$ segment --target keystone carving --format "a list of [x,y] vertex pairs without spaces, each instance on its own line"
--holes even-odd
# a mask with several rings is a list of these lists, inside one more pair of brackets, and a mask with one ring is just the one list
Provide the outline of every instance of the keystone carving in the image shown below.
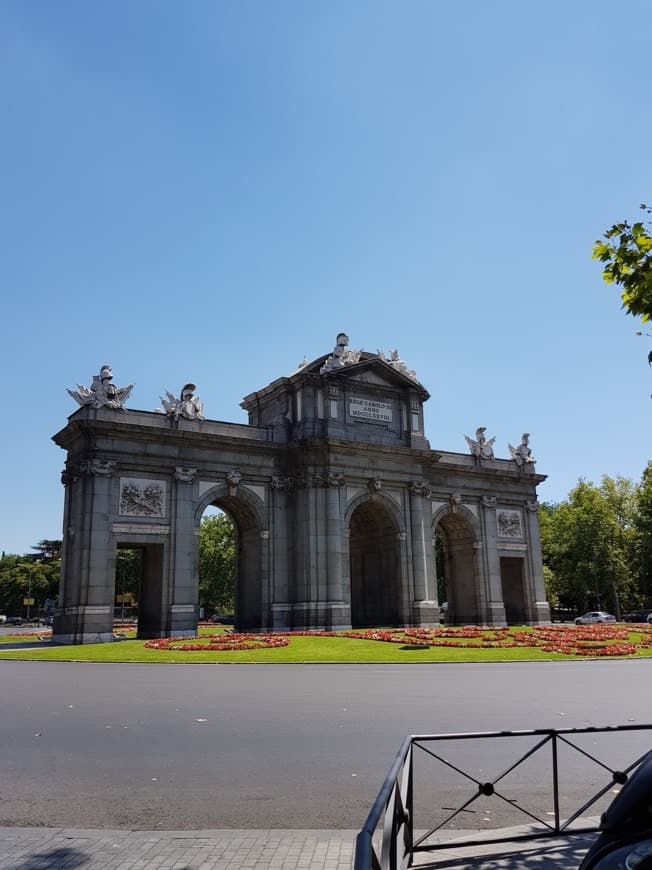
[[237,492],[237,489],[242,479],[240,472],[234,469],[226,474],[226,481],[228,485],[229,489],[229,493],[231,496],[235,496]]
[[458,493],[452,493],[449,500],[450,502],[452,512],[455,513],[462,502],[462,496]]
[[381,491],[383,484],[382,479],[378,478],[374,478],[369,480],[367,485],[368,489],[372,495]]

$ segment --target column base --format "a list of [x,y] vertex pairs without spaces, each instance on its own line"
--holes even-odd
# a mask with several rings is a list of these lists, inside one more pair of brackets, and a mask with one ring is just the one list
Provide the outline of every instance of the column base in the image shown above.
[[53,645],[97,644],[98,643],[109,643],[114,642],[113,632],[81,632],[68,634],[62,633],[53,633],[51,641]]
[[351,628],[351,616],[350,605],[346,602],[300,602],[293,605],[292,612],[292,630],[347,630]]
[[486,615],[486,625],[492,626],[503,627],[507,625],[506,615],[504,605],[498,602],[488,604]]
[[113,642],[113,607],[109,605],[79,605],[60,608],[54,612],[52,643],[64,645]]
[[549,605],[547,601],[538,601],[533,604],[531,624],[550,624],[551,620],[550,609]]
[[411,625],[415,627],[431,627],[439,625],[439,608],[437,603],[431,600],[412,601],[412,618]]

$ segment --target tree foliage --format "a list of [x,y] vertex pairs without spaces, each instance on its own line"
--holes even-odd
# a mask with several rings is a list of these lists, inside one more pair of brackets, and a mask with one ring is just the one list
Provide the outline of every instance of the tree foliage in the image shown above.
[[[603,239],[595,242],[593,248],[593,257],[604,264],[602,275],[605,282],[618,284],[622,289],[621,293],[622,307],[630,314],[641,317],[644,323],[652,320],[652,236],[642,221],[630,224],[626,220],[611,226],[603,235]],[[652,211],[650,207],[643,204],[639,207],[648,214]]]
[[[614,478],[604,475],[599,487],[581,478],[564,502],[553,505],[543,505],[540,514],[541,535],[545,577],[549,599],[554,605],[579,611],[589,609],[607,609],[619,616],[646,603],[646,592],[641,586],[636,556],[639,538],[640,488],[627,479],[619,476]],[[650,506],[652,510],[652,471],[650,471]]]
[[35,562],[33,553],[23,556],[12,554],[3,554],[0,560],[0,612],[8,615],[25,616],[27,607],[22,602],[28,595],[28,590],[35,603],[30,609],[32,614],[37,615],[47,599],[56,599],[60,578],[60,560],[52,560],[45,562]]
[[122,612],[134,617],[135,611],[125,610],[125,607],[132,607],[138,603],[140,590],[140,584],[142,573],[142,549],[121,548],[117,550],[116,558],[115,589],[116,603],[122,607]]
[[652,603],[652,462],[649,462],[643,473],[641,481],[636,493],[636,507],[634,521],[635,532],[634,541],[634,561],[638,587],[643,597]]
[[35,561],[46,562],[61,560],[62,541],[59,539],[55,540],[43,539],[30,548],[37,551],[33,558]]
[[203,517],[200,525],[199,546],[199,600],[207,615],[214,612],[226,614],[234,611],[235,561],[235,531],[233,523],[225,513]]

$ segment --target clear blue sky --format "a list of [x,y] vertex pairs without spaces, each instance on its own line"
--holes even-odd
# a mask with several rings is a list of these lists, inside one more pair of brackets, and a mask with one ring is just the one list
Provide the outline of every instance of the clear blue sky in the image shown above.
[[652,375],[645,360],[652,341],[634,336],[638,323],[620,311],[617,291],[603,285],[590,246],[606,227],[651,198],[649,93],[652,3],[632,0],[620,9],[604,0],[427,2],[160,0],[1,0],[0,13],[2,367],[2,508],[0,550],[24,552],[39,539],[61,537],[63,493],[58,477],[66,456],[49,440],[77,407],[64,388],[88,383],[104,361],[113,365],[116,384],[136,383],[130,407],[153,410],[162,391],[197,382],[209,418],[244,422],[241,397],[332,348],[337,331],[347,331],[352,347],[398,349],[431,393],[426,429],[433,448],[467,452],[463,436],[484,425],[502,457],[527,429],[539,471],[550,476],[539,490],[541,500],[561,500],[581,476],[598,481],[602,473],[638,478],[650,457]]

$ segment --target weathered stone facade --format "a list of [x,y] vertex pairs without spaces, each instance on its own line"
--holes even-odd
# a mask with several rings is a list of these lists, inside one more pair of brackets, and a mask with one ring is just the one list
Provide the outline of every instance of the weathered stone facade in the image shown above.
[[201,516],[209,504],[225,509],[236,525],[238,544],[236,595],[236,626],[250,630],[338,628],[369,625],[428,625],[438,622],[434,549],[435,534],[440,533],[444,548],[450,621],[458,623],[536,623],[550,619],[543,583],[535,486],[546,478],[534,472],[534,465],[431,450],[423,429],[423,405],[430,395],[397,357],[346,350],[340,335],[335,351],[247,396],[242,404],[249,414],[249,425],[214,422],[198,415],[167,414],[82,405],[53,440],[69,453],[62,479],[65,485],[64,536],[60,606],[54,618],[54,640],[66,644],[112,639],[116,550],[120,547],[143,548],[143,571],[139,599],[139,636],[144,637],[194,634],[198,616],[198,534]]

